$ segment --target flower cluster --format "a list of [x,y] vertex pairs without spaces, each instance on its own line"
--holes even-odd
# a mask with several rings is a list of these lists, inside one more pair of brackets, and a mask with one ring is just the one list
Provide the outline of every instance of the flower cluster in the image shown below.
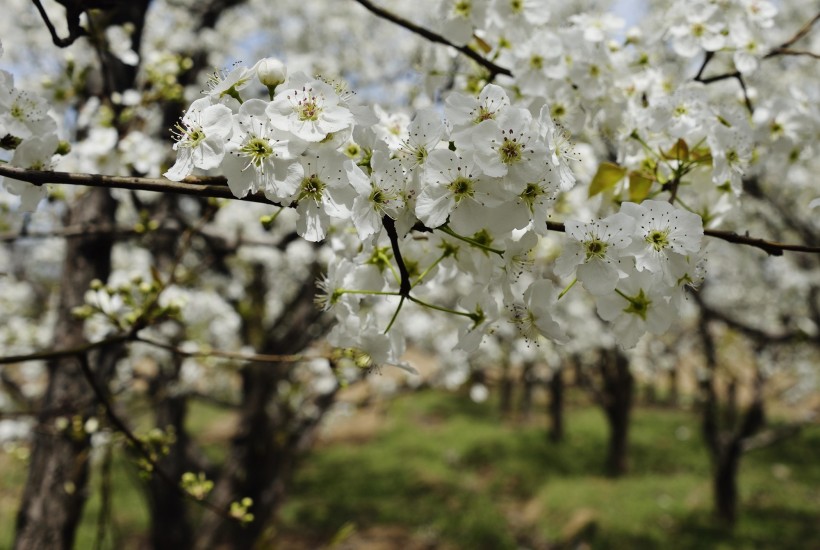
[[[486,333],[493,331],[505,308],[528,340],[543,336],[559,341],[566,337],[553,316],[557,293],[551,280],[532,272],[534,251],[546,229],[555,195],[574,186],[575,178],[569,166],[566,132],[554,122],[549,104],[536,110],[513,103],[504,88],[490,83],[475,96],[452,93],[444,104],[445,120],[435,108],[423,109],[404,124],[380,111],[359,107],[341,87],[298,73],[289,75],[282,64],[267,58],[249,69],[240,67],[215,81],[206,96],[195,100],[177,127],[177,160],[165,176],[179,181],[197,169],[222,169],[236,198],[259,193],[275,204],[295,208],[297,233],[310,242],[332,237],[338,258],[320,284],[319,305],[335,314],[339,321],[328,340],[349,350],[361,366],[398,362],[404,348],[399,312],[406,301],[462,318],[458,347],[472,352]],[[658,280],[657,293],[692,280],[702,230],[698,216],[652,200],[645,205],[625,204],[621,213],[591,225],[568,224],[568,232],[576,244],[558,261],[558,275],[567,275],[577,267],[582,284],[602,299],[608,295],[638,303],[638,292],[623,284]],[[650,304],[648,297],[632,326],[645,327],[647,312],[672,303],[668,292]],[[254,78],[268,89],[269,99],[243,98]],[[455,300],[438,295],[442,286],[457,287],[461,297]],[[357,239],[350,239],[344,223],[354,230]],[[425,238],[413,237],[420,229]],[[369,300],[380,296],[380,305]]]
[[[0,149],[14,150],[10,165],[17,167],[36,170],[52,170],[59,143],[56,120],[49,114],[47,101],[38,95],[14,87],[13,75],[0,69]],[[34,212],[40,200],[46,196],[46,188],[6,177],[3,185],[12,194],[20,197],[21,209]],[[0,55],[2,55],[2,46],[0,46]]]
[[598,313],[604,320],[612,322],[615,333],[624,347],[632,347],[646,331],[660,335],[668,329],[675,317],[685,286],[699,282],[701,278],[699,255],[703,233],[702,222],[698,215],[676,208],[667,202],[648,200],[640,204],[624,202],[620,211],[605,218],[588,223],[568,221],[566,227],[568,244],[556,263],[556,275],[567,276],[573,274],[596,299]]

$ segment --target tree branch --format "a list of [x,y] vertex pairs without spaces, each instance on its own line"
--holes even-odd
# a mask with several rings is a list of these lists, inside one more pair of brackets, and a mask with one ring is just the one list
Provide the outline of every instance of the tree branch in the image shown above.
[[366,9],[377,16],[404,28],[432,42],[450,46],[485,68],[490,72],[490,81],[498,74],[513,77],[512,73],[509,69],[502,67],[483,57],[473,50],[465,46],[457,46],[449,40],[441,35],[413,23],[397,15],[374,4],[368,0],[354,0]]
[[83,374],[106,413],[110,422],[117,430],[121,432],[151,466],[151,472],[154,472],[179,494],[207,508],[225,519],[236,521],[241,521],[206,499],[199,499],[179,486],[179,481],[172,479],[157,463],[151,450],[147,448],[144,442],[136,436],[119,416],[115,412],[112,404],[108,399],[106,393],[96,380],[85,353],[80,353],[77,357]]
[[[773,57],[779,55],[795,55],[790,48],[792,45],[809,33],[812,27],[820,18],[820,11],[815,16],[796,32],[790,39],[773,49],[764,56],[764,59]],[[810,55],[817,57],[815,53]]]
[[[240,199],[233,195],[227,185],[227,180],[222,176],[204,177],[189,177],[180,182],[175,182],[162,178],[127,177],[92,174],[32,170],[0,164],[0,175],[39,185],[49,183],[163,192],[177,193],[208,198],[219,198],[259,203],[282,207],[282,205],[270,201],[262,195],[249,195]],[[705,235],[733,243],[759,248],[771,255],[780,256],[786,251],[820,254],[820,247],[782,243],[737,234],[733,232],[705,229]],[[548,229],[565,233],[564,223],[547,222]]]

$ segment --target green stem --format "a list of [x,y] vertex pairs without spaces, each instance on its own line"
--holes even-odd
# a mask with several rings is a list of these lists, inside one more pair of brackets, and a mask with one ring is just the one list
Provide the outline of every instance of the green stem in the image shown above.
[[473,313],[454,310],[425,302],[412,296],[408,296],[409,300],[422,306],[450,314],[462,316],[472,319],[475,317]]
[[566,288],[559,294],[556,300],[556,301],[561,299],[578,281],[578,279],[574,278],[572,282],[570,282]]
[[437,228],[439,230],[457,239],[470,244],[470,245],[488,252],[494,253],[503,258],[504,251],[499,249],[495,249],[467,237],[465,237],[456,233],[446,225],[444,225]]
[[445,258],[450,255],[449,252],[443,254],[438,258],[424,271],[418,276],[415,282],[411,285],[411,289],[420,283],[425,276],[441,262]]
[[392,327],[396,320],[405,300],[405,296],[401,296],[400,301],[390,321],[384,331],[384,334],[387,334]]

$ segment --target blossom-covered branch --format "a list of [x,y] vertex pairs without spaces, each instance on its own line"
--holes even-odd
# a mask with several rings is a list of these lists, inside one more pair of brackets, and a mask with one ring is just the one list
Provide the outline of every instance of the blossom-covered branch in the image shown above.
[[[240,199],[233,195],[227,186],[226,179],[220,176],[208,177],[190,176],[179,182],[170,181],[164,178],[127,177],[103,175],[32,170],[0,164],[0,175],[39,185],[51,183],[115,189],[125,189],[175,193],[210,198],[216,198],[247,201],[276,206],[281,206],[269,200],[260,194],[250,194]],[[813,253],[820,253],[820,247],[776,242],[728,231],[705,229],[703,234],[726,241],[759,248],[771,255],[781,256],[786,251]],[[565,227],[562,222],[550,222],[546,224],[550,231],[565,232]],[[75,228],[65,236],[81,235],[84,228]],[[12,236],[1,236],[0,240],[10,240]]]

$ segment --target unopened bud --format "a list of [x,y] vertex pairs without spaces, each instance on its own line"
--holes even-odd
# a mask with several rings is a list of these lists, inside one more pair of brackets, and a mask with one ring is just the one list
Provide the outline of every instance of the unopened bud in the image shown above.
[[274,88],[285,81],[287,74],[286,66],[279,60],[275,58],[265,58],[257,62],[256,66],[257,76],[261,83],[269,88]]

